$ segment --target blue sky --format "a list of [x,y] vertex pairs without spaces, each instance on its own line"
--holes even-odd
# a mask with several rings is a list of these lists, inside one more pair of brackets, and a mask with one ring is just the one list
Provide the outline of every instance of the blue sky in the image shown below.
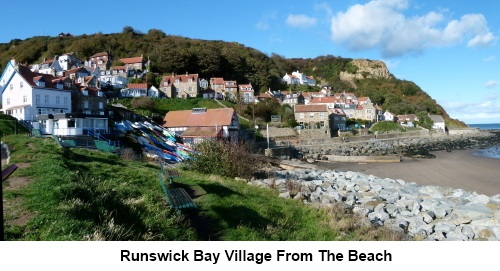
[[24,39],[39,35],[55,36],[61,32],[77,35],[85,34],[121,32],[125,25],[145,33],[150,29],[160,29],[167,34],[199,39],[237,42],[259,50],[267,54],[275,53],[288,58],[312,58],[322,55],[330,55],[353,58],[364,58],[384,61],[392,74],[398,78],[413,81],[444,107],[451,116],[469,123],[500,123],[500,28],[500,1],[484,0],[328,0],[298,1],[294,0],[214,1],[193,0],[189,1],[102,1],[90,0],[79,2],[55,0],[45,4],[43,11],[35,5],[27,8],[22,1],[9,1],[3,4],[3,26],[0,32],[0,44],[15,38]]

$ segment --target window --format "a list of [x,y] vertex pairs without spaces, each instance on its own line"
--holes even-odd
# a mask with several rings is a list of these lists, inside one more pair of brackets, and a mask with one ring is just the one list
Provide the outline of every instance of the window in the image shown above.
[[300,113],[299,115],[299,119],[304,119],[305,115],[304,117],[304,113]]
[[36,94],[35,99],[35,104],[38,105],[40,104],[40,95],[38,94]]
[[9,85],[11,91],[12,89],[13,91],[13,84],[12,83]]
[[104,106],[103,102],[99,102],[99,109],[103,109],[104,107]]
[[20,88],[23,88],[23,81],[21,81],[20,84]]
[[325,117],[325,113],[324,112],[320,112],[320,117],[323,118]]
[[64,105],[68,105],[68,97],[64,97]]
[[320,122],[320,127],[325,127],[325,122],[323,121]]
[[56,96],[56,104],[59,105],[60,103],[60,96]]
[[49,103],[49,95],[45,95],[44,98],[44,103],[47,104]]
[[314,114],[316,113],[312,112],[310,113],[309,114],[310,118],[312,118],[316,115]]
[[83,107],[84,109],[88,109],[89,105],[88,101],[86,100],[84,101],[83,102]]
[[70,128],[75,128],[75,119],[68,119],[67,122],[67,127]]
[[8,99],[6,101],[8,106],[10,103],[10,98],[6,98]]

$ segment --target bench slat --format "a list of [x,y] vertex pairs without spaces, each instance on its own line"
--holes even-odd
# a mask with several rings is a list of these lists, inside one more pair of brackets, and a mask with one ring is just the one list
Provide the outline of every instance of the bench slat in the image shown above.
[[13,164],[2,170],[1,175],[2,173],[2,182],[6,180],[18,167],[16,164]]

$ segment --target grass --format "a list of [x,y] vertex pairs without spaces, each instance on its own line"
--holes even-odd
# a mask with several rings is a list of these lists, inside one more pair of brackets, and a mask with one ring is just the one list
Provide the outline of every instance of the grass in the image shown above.
[[[343,207],[322,208],[304,204],[300,201],[278,198],[278,191],[250,186],[243,182],[212,175],[205,175],[180,169],[182,178],[176,179],[176,185],[185,188],[199,208],[180,215],[168,207],[157,177],[159,166],[155,163],[122,159],[118,156],[94,150],[59,148],[53,140],[19,136],[7,136],[2,139],[11,149],[11,162],[21,166],[8,180],[10,184],[4,184],[6,240],[393,240],[401,238],[385,230],[372,228],[354,215],[345,213]],[[14,188],[12,184],[20,181],[24,183]]]
[[17,119],[9,115],[4,114],[0,112],[0,136],[2,136],[14,134],[21,134],[30,132],[25,128],[25,127],[18,123]]

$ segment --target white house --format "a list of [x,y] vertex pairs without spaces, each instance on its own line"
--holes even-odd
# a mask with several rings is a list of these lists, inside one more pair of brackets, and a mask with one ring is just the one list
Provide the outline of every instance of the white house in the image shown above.
[[103,87],[107,85],[109,85],[113,86],[113,88],[121,89],[126,87],[128,83],[128,79],[126,77],[118,75],[102,75],[99,78],[100,83],[101,81],[101,87]]
[[153,97],[159,97],[159,90],[153,86],[149,86],[148,84],[144,83],[138,83],[134,84],[128,84],[126,88],[125,88],[120,91],[121,95],[121,97],[146,97],[144,96]]
[[395,115],[388,111],[385,111],[383,115],[383,119],[386,121],[395,121],[396,117]]
[[72,112],[71,91],[71,84],[57,78],[49,74],[43,74],[32,72],[28,67],[16,64],[15,60],[11,60],[6,66],[0,78],[0,93],[2,93],[2,112],[13,116],[20,120],[35,120],[37,115],[42,114],[69,113]]
[[290,75],[286,73],[282,80],[288,84],[294,84],[309,85],[314,86],[316,85],[316,81],[312,76],[308,76],[298,71],[295,71]]
[[432,128],[435,129],[440,130],[444,132],[446,131],[445,124],[445,122],[441,115],[429,115],[429,118],[433,121],[433,125]]

